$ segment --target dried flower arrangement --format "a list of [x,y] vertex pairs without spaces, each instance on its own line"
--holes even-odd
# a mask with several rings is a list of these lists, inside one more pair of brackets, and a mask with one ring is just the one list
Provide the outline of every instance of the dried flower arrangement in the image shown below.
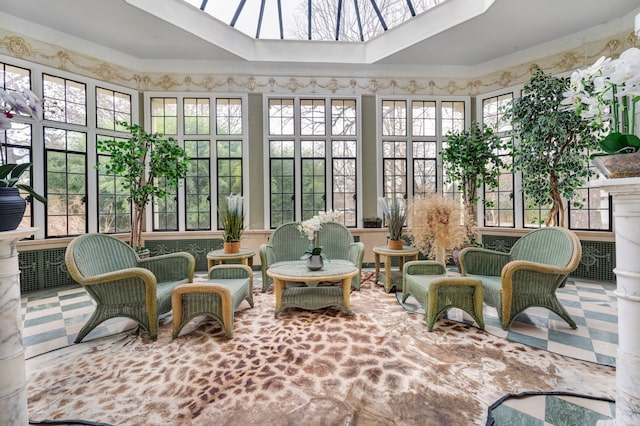
[[447,257],[446,250],[459,246],[467,241],[467,229],[471,223],[461,203],[437,194],[433,194],[423,197],[416,197],[410,202],[409,211],[409,230],[413,244],[425,255],[445,264]]

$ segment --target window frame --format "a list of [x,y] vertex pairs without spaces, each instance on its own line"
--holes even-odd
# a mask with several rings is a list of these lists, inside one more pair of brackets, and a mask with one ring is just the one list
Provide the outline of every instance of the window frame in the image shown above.
[[[335,209],[336,201],[333,182],[334,159],[333,154],[334,143],[344,141],[356,143],[355,167],[354,174],[356,181],[354,223],[346,223],[346,227],[357,228],[362,221],[362,180],[359,174],[362,169],[361,161],[362,149],[362,99],[360,95],[303,95],[281,94],[263,94],[263,163],[266,176],[264,180],[264,221],[266,229],[275,229],[279,223],[273,221],[271,209],[271,172],[272,160],[277,157],[270,157],[270,148],[271,142],[284,141],[293,141],[294,148],[293,161],[293,213],[291,218],[294,222],[303,220],[302,196],[302,166],[303,160],[309,160],[309,157],[302,158],[301,147],[303,141],[324,141],[324,175],[325,179],[324,210],[330,210]],[[324,134],[302,134],[301,101],[320,101],[324,101]],[[334,101],[346,101],[355,103],[355,134],[333,134],[334,127],[332,122]],[[293,120],[293,132],[289,133],[288,126],[286,133],[271,133],[270,100],[292,100],[293,117],[285,117]],[[343,161],[345,157],[337,155],[336,160]],[[345,210],[345,220],[349,210]],[[279,128],[283,128],[281,121]]]
[[[448,118],[443,117],[443,103],[463,103],[464,116],[461,121],[464,129],[468,128],[471,121],[471,96],[421,96],[415,95],[407,96],[377,95],[376,99],[377,163],[377,197],[388,197],[384,181],[384,155],[383,144],[387,142],[404,142],[406,151],[403,158],[405,162],[405,181],[406,193],[402,196],[408,200],[422,193],[416,193],[415,170],[414,165],[416,160],[425,160],[425,158],[414,156],[414,142],[420,142],[435,143],[436,151],[435,166],[435,192],[443,194],[445,182],[440,152],[446,140],[446,135],[443,124]],[[406,112],[405,135],[385,135],[383,127],[383,105],[384,101],[406,101]],[[414,131],[414,121],[420,118],[414,118],[414,102],[435,103],[435,135],[416,135]],[[380,207],[378,205],[378,216],[383,217]],[[427,162],[434,159],[426,158]]]
[[[218,178],[218,160],[217,145],[218,141],[240,141],[242,145],[242,190],[245,211],[250,211],[249,182],[249,146],[248,97],[248,93],[188,92],[167,92],[151,91],[144,93],[143,99],[145,122],[145,131],[153,133],[152,120],[152,99],[176,99],[176,133],[166,133],[166,137],[175,138],[179,145],[184,148],[186,140],[195,141],[208,141],[210,149],[209,165],[210,171],[209,180],[210,198],[210,224],[208,229],[195,229],[187,228],[186,188],[184,180],[180,181],[176,189],[177,203],[177,232],[197,232],[222,230],[219,218],[218,206],[214,204],[218,202],[219,195]],[[230,134],[218,133],[217,124],[217,103],[218,99],[241,99],[241,134]],[[206,98],[209,102],[209,132],[199,134],[186,133],[184,99],[197,99],[201,100]],[[147,223],[155,225],[154,203],[150,206],[145,213]]]

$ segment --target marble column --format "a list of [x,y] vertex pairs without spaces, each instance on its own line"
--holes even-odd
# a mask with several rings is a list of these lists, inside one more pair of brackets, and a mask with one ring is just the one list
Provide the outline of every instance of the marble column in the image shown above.
[[637,329],[640,322],[640,177],[611,179],[592,181],[590,187],[598,187],[612,195],[616,246],[616,267],[614,271],[617,278],[616,294],[618,303],[618,348],[616,356],[616,405],[615,420],[603,424],[621,426],[640,425],[640,334]]
[[36,228],[20,228],[13,231],[0,232],[0,425],[28,425],[28,422],[25,363],[22,336],[23,325],[21,315],[21,302],[18,257],[16,245],[17,241],[35,234]]

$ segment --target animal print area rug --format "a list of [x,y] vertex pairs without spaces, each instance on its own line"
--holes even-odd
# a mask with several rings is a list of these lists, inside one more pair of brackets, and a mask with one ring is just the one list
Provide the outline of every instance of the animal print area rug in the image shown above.
[[30,420],[78,419],[115,425],[400,425],[482,425],[486,420],[488,406],[506,394],[527,391],[566,391],[613,399],[615,392],[615,368],[581,361],[505,340],[468,325],[441,319],[432,333],[427,331],[423,316],[405,311],[392,295],[372,283],[372,273],[366,273],[361,291],[351,292],[352,317],[332,308],[315,311],[288,309],[274,319],[275,294],[254,288],[255,309],[244,302],[235,315],[234,338],[228,341],[217,322],[199,317],[184,328],[180,338],[171,339],[171,316],[162,319],[157,341],[152,341],[143,333],[129,332],[77,344],[27,360],[28,410]]

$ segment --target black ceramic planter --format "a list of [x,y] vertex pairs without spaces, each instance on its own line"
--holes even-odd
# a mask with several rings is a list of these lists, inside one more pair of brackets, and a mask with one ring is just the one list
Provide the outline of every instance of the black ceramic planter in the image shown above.
[[26,201],[20,195],[18,188],[14,187],[0,187],[0,232],[16,230],[22,220],[26,207]]

